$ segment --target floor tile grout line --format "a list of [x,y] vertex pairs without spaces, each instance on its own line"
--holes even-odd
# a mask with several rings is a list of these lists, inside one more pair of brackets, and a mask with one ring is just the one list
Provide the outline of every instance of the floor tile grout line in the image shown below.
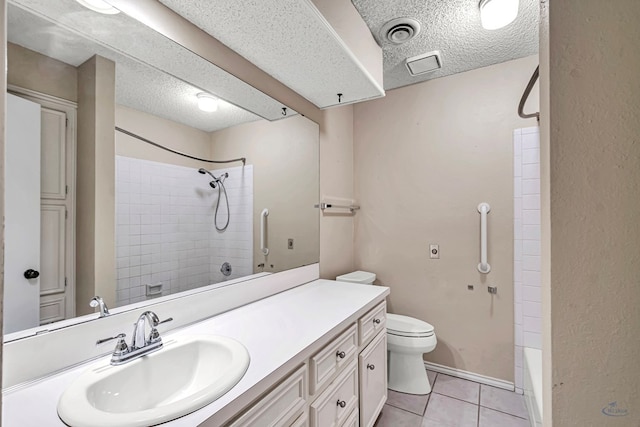
[[458,398],[446,395],[447,394],[444,394],[436,392],[432,392],[432,394],[436,394],[442,396],[452,399],[462,402],[472,405],[476,406],[480,406],[479,405],[478,403],[474,403]]
[[520,416],[507,412],[493,408],[487,406],[481,405],[479,405],[480,407],[491,410],[497,412],[515,417],[521,419],[528,421],[528,418],[524,418]]
[[481,399],[482,387],[479,387],[478,398],[478,402],[477,421],[477,427],[480,427],[480,407]]

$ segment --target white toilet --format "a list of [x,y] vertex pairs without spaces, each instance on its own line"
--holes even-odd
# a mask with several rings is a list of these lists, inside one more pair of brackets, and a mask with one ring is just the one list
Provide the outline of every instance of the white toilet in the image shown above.
[[[387,313],[387,320],[388,372],[388,389],[404,393],[423,395],[431,392],[431,386],[428,379],[422,356],[426,353],[430,352],[436,347],[437,341],[433,326],[426,322],[407,316]],[[337,281],[365,284],[373,284],[376,278],[375,273],[358,271],[336,277]]]

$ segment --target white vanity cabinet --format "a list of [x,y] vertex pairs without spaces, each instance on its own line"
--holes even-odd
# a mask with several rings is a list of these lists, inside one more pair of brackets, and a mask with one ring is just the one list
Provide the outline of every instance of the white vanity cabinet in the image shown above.
[[375,338],[360,354],[358,360],[360,400],[359,399],[360,422],[360,427],[372,427],[381,411],[387,399],[387,347],[386,332],[381,332]]
[[359,317],[356,323],[346,324],[345,328],[304,361],[304,365],[279,381],[275,387],[247,409],[228,426],[237,427],[372,427],[387,400],[387,368],[386,305],[384,301]]
[[231,427],[270,426],[307,426],[306,411],[307,385],[307,372],[306,365],[303,365],[287,377],[278,385],[247,410],[237,419],[228,425]]

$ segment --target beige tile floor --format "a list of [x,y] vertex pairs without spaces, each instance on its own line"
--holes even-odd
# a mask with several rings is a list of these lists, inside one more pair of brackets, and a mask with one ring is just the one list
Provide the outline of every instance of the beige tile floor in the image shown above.
[[528,417],[523,396],[516,393],[443,374],[427,371],[432,387],[432,394],[421,396],[399,393],[389,389],[387,402],[374,427],[529,427]]

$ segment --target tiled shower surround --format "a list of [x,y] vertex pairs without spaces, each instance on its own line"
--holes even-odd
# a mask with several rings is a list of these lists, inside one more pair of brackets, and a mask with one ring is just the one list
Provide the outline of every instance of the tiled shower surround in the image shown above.
[[[214,228],[214,214],[218,190],[209,186],[210,176],[198,173],[197,169],[120,156],[116,156],[116,222],[117,289],[116,302],[118,306],[187,290],[251,274],[253,262],[253,171],[251,165],[213,170],[215,176],[228,172],[229,176],[224,182],[227,192],[231,217],[228,228],[221,233]],[[218,225],[224,225],[227,217],[223,192],[218,215]],[[232,265],[232,274],[226,277],[220,271],[223,261]],[[161,284],[161,288],[146,286]]]
[[541,261],[540,252],[541,248],[540,201],[540,158],[539,127],[533,127],[514,130],[514,281],[515,343],[515,385],[518,392],[522,393],[523,383],[523,347],[541,349]]

